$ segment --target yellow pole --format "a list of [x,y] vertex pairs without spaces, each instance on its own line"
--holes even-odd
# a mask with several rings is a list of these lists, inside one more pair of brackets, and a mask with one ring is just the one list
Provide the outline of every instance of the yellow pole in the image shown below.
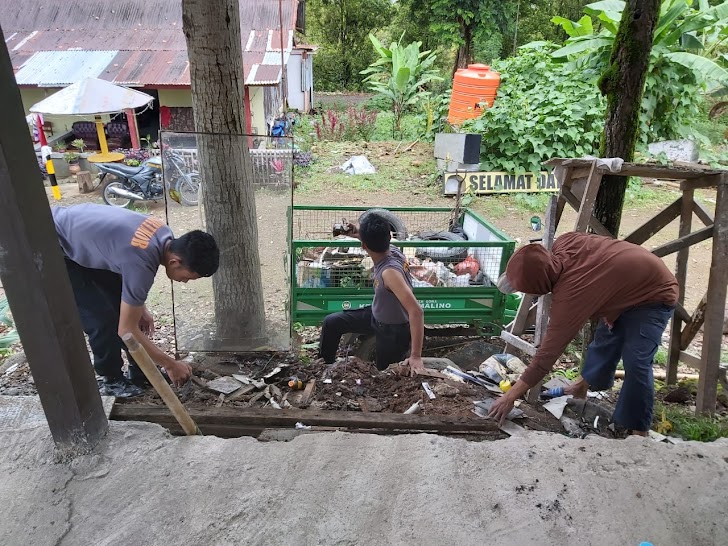
[[49,179],[53,196],[55,200],[61,200],[61,195],[60,188],[58,185],[53,162],[51,158],[52,149],[48,146],[41,146],[41,156],[45,161],[46,169]]
[[104,131],[103,123],[100,115],[96,115],[95,118],[97,133],[98,138],[101,149],[101,154],[108,154],[108,147]]

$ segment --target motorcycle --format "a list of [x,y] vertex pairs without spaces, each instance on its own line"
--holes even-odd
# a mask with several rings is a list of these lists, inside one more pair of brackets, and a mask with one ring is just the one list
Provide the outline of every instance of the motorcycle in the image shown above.
[[[96,165],[100,172],[99,185],[103,184],[107,175],[112,175],[116,178],[107,183],[103,189],[103,200],[107,205],[119,207],[129,207],[134,201],[159,200],[164,198],[164,185],[162,175],[162,157],[152,157],[137,167],[132,167],[119,163],[100,163]],[[186,206],[194,206],[198,204],[198,197],[200,181],[199,173],[187,170],[183,157],[178,152],[168,151],[165,154],[165,167],[170,197],[179,203]]]

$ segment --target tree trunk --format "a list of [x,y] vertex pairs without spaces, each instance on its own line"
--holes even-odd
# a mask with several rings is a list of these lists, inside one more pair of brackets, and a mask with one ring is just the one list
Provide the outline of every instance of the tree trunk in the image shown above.
[[[599,81],[600,90],[607,99],[607,111],[601,149],[601,157],[618,157],[626,161],[632,161],[638,134],[641,103],[654,33],[660,10],[660,0],[627,0],[619,29],[614,42],[609,66]],[[627,177],[604,176],[595,205],[595,215],[614,236],[618,235],[627,181]]]
[[453,70],[453,77],[458,68],[465,68],[473,62],[473,24],[467,24],[461,20],[459,22],[463,43],[458,48],[456,56],[455,63]]
[[244,137],[245,117],[243,94],[243,64],[238,0],[182,0],[184,30],[190,64],[193,111],[197,138],[206,228],[217,240],[221,252],[220,269],[213,277],[216,326],[216,343],[224,347],[259,346],[264,329],[265,317],[258,245],[258,234],[255,199],[252,183],[252,167],[247,141]]

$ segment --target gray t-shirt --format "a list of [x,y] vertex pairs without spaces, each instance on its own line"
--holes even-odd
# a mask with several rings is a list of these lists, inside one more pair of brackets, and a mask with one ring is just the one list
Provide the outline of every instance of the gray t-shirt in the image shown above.
[[61,247],[68,258],[86,268],[107,270],[122,275],[122,301],[133,306],[143,306],[162,260],[165,246],[173,237],[171,230],[162,220],[125,209],[105,205],[84,204],[68,207],[53,207],[52,212]]
[[372,304],[372,313],[376,321],[386,324],[402,324],[409,321],[409,317],[407,312],[403,307],[395,294],[386,287],[382,278],[383,272],[388,269],[394,269],[402,274],[408,285],[412,288],[411,278],[409,272],[409,265],[405,256],[398,248],[390,245],[389,255],[374,266],[374,298]]

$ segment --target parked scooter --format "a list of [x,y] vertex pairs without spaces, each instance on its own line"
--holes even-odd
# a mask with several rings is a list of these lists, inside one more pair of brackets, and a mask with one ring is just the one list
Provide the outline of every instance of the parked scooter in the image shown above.
[[[107,175],[112,175],[116,178],[105,185],[103,191],[103,199],[106,204],[119,207],[127,207],[135,201],[159,200],[164,198],[164,184],[162,174],[162,162],[161,157],[152,157],[137,167],[132,167],[119,163],[100,163],[96,165],[100,171],[99,184],[102,185]],[[181,155],[177,152],[167,151],[165,155],[164,169],[170,196],[176,201],[186,206],[193,206],[198,204],[198,197],[200,178],[197,172],[189,172]]]

